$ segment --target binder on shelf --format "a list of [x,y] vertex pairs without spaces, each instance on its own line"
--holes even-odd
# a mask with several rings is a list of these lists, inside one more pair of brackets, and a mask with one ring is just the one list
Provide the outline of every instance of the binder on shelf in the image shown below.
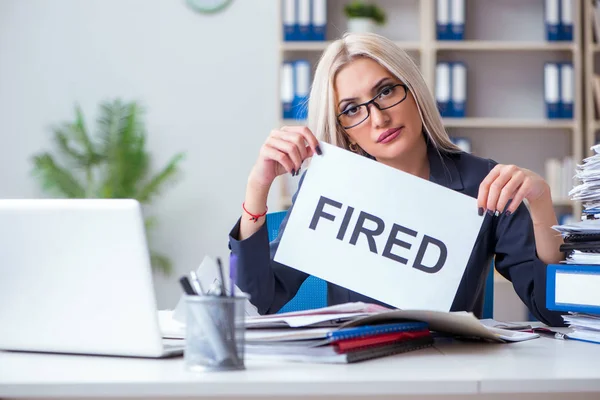
[[546,114],[548,119],[555,119],[560,117],[559,77],[559,66],[555,63],[547,62],[544,67],[544,97],[546,109]]
[[294,68],[292,62],[284,62],[281,67],[281,71],[280,94],[282,106],[282,119],[291,119],[294,117],[293,112],[294,90]]
[[294,89],[293,112],[293,119],[303,120],[307,118],[308,106],[308,100],[310,88],[310,78],[311,68],[308,60],[296,60],[294,63]]
[[545,0],[545,19],[546,37],[548,41],[555,41],[559,40],[560,9],[560,0]]
[[573,41],[573,4],[572,0],[561,0],[560,9],[559,40],[564,41]]
[[438,108],[442,117],[451,117],[450,90],[450,64],[446,62],[439,62],[436,67],[435,95]]
[[436,7],[436,24],[437,40],[451,40],[450,13],[450,0],[437,0]]
[[324,41],[326,37],[327,10],[327,0],[312,0],[312,15],[311,26],[312,26],[310,39],[316,41]]
[[572,63],[561,63],[560,66],[560,114],[560,118],[567,119],[573,119],[574,93],[574,72]]
[[465,11],[465,0],[450,0],[450,40],[464,40]]
[[549,264],[547,268],[546,307],[550,310],[569,312],[575,312],[596,314],[600,314],[600,265],[558,264]]
[[304,41],[310,40],[312,28],[311,27],[311,0],[297,0],[298,29],[297,40]]
[[296,5],[296,0],[282,0],[282,9],[283,31],[283,35],[284,41],[293,41],[298,40],[298,23]]
[[451,116],[457,118],[464,118],[466,113],[465,109],[467,92],[466,93],[467,82],[466,84],[467,76],[466,67],[464,63],[460,62],[451,63],[451,77],[450,82],[451,94],[451,98],[450,102],[451,106]]

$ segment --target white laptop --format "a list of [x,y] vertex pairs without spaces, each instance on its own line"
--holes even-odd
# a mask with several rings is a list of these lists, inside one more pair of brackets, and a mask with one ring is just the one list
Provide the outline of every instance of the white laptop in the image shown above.
[[168,345],[163,342],[159,328],[149,253],[146,240],[144,223],[139,202],[127,199],[30,199],[24,200],[0,200],[0,349],[4,350],[145,357],[155,358],[183,354],[183,345]]

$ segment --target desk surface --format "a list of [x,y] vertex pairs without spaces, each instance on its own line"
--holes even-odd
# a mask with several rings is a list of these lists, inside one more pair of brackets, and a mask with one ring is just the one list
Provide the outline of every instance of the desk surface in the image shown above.
[[127,397],[182,397],[309,396],[328,395],[353,396],[444,395],[531,393],[595,393],[589,398],[600,398],[600,345],[568,340],[564,341],[544,337],[526,342],[506,344],[439,342],[432,348],[350,365],[330,365],[256,361],[246,360],[246,371],[201,373],[185,371],[183,358],[157,360],[0,352],[0,397],[58,397],[62,396]]

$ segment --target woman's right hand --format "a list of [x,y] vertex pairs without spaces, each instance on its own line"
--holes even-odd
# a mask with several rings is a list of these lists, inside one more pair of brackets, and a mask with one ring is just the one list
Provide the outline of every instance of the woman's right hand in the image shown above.
[[315,154],[321,154],[318,141],[312,132],[306,126],[285,126],[277,130],[273,130],[263,145],[260,150],[258,159],[253,168],[250,174],[249,181],[254,185],[265,188],[269,188],[276,177],[287,172],[295,176],[300,173],[301,166],[304,160],[311,157]]

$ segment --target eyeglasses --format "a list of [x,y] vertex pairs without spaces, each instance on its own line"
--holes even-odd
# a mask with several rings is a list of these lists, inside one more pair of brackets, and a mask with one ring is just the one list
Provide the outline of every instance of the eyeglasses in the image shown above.
[[399,104],[406,99],[408,90],[405,84],[395,84],[393,85],[384,87],[377,95],[367,102],[360,104],[351,106],[337,116],[338,121],[344,129],[349,129],[357,126],[370,117],[370,110],[369,105],[372,104],[380,110],[386,110]]

